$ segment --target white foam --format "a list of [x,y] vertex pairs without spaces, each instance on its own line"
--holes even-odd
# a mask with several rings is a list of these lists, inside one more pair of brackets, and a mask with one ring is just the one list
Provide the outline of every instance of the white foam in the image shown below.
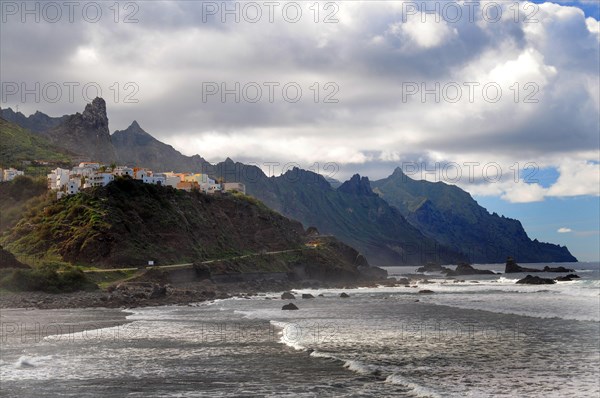
[[373,365],[366,364],[362,362],[354,360],[348,360],[344,363],[343,367],[356,373],[364,375],[371,375],[379,373],[379,368]]
[[276,321],[271,320],[270,323],[274,326],[280,329],[279,333],[281,336],[279,341],[287,346],[299,351],[305,351],[309,349],[300,343],[300,339],[294,333],[291,328],[292,324],[284,322]]
[[385,382],[387,383],[404,386],[410,388],[412,393],[415,397],[432,398],[440,398],[443,396],[430,389],[420,385],[411,382],[406,379],[398,374],[391,374],[386,378]]
[[22,369],[33,368],[37,365],[34,364],[32,359],[28,357],[22,356],[16,361],[15,366],[17,368]]

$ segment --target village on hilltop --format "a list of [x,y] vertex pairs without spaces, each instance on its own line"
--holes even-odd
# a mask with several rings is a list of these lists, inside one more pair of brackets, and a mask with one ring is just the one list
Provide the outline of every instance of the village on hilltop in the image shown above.
[[107,185],[117,177],[127,177],[138,180],[148,184],[154,184],[164,186],[170,186],[174,188],[189,191],[195,190],[210,194],[217,192],[237,192],[245,194],[245,184],[237,182],[218,182],[212,179],[208,175],[199,173],[185,173],[163,172],[158,173],[145,168],[121,166],[109,166],[96,162],[82,162],[77,166],[70,169],[57,168],[47,175],[48,189],[56,191],[58,199],[66,195],[72,195],[77,193],[82,189]]
[[13,168],[10,168],[6,169],[0,169],[0,182],[11,181],[18,176],[20,176],[24,175],[24,171],[21,171]]

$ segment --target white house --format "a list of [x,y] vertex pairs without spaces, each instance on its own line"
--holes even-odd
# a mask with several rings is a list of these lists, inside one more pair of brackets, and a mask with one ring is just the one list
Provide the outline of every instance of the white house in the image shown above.
[[128,176],[132,178],[134,178],[134,170],[135,169],[124,166],[118,166],[113,170],[113,174],[117,176]]
[[100,172],[101,173],[96,173],[86,179],[84,186],[84,188],[94,187],[101,186],[105,186],[109,183],[114,180],[114,175],[110,173]]
[[53,189],[62,190],[67,184],[70,178],[71,171],[67,169],[57,168],[47,175],[48,181],[48,189],[53,190]]
[[222,188],[221,184],[216,184],[215,180],[209,179],[210,180],[206,183],[201,184],[201,189],[203,192],[211,194],[222,190]]
[[135,168],[134,171],[134,177],[135,179],[144,181],[144,179],[150,175],[152,174],[147,171],[149,170],[139,168]]
[[75,178],[70,178],[66,186],[66,191],[68,195],[73,195],[78,193],[80,189],[81,185],[81,179],[77,177],[73,177]]
[[156,173],[151,176],[147,177],[144,181],[145,183],[149,183],[164,186],[166,185],[167,178],[165,174],[163,173]]
[[170,172],[167,172],[163,173],[158,173],[154,175],[164,177],[164,182],[162,185],[166,186],[170,186],[176,188],[178,183],[182,181],[180,175]]
[[100,164],[99,163],[87,162],[82,162],[78,166],[73,168],[71,172],[71,175],[77,175],[85,177],[91,177],[100,168]]
[[24,175],[24,172],[13,168],[11,168],[3,170],[3,181],[11,181],[16,177],[22,175]]

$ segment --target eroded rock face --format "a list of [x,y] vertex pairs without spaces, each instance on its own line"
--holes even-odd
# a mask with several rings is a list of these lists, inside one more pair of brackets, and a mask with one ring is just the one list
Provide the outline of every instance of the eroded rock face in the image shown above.
[[106,104],[103,98],[96,98],[89,104],[87,104],[82,114],[78,113],[69,116],[56,126],[42,133],[54,144],[75,153],[88,158],[90,161],[107,162],[107,163],[117,161],[117,155],[114,147],[112,143],[108,125],[108,119],[106,111]]

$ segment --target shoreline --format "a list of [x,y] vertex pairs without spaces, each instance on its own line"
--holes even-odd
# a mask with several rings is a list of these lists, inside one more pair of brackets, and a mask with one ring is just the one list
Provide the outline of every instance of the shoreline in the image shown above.
[[132,322],[126,319],[131,313],[125,309],[109,308],[81,308],[87,311],[74,311],[74,308],[58,309],[11,308],[0,311],[1,337],[3,347],[25,344],[37,343],[50,336],[63,336],[67,339],[78,333],[122,326],[126,330],[126,325]]
[[23,310],[27,311],[45,309],[53,310],[82,308],[123,309],[156,306],[183,305],[221,299],[236,297],[244,298],[270,292],[282,292],[296,289],[317,288],[315,289],[336,288],[354,289],[361,287],[371,287],[380,285],[393,286],[398,285],[405,286],[403,282],[388,279],[377,281],[331,282],[312,281],[293,282],[273,280],[263,280],[235,283],[222,283],[218,284],[208,281],[204,281],[173,285],[148,282],[124,283],[107,290],[85,291],[70,293],[18,292],[4,292],[0,294],[0,310]]

